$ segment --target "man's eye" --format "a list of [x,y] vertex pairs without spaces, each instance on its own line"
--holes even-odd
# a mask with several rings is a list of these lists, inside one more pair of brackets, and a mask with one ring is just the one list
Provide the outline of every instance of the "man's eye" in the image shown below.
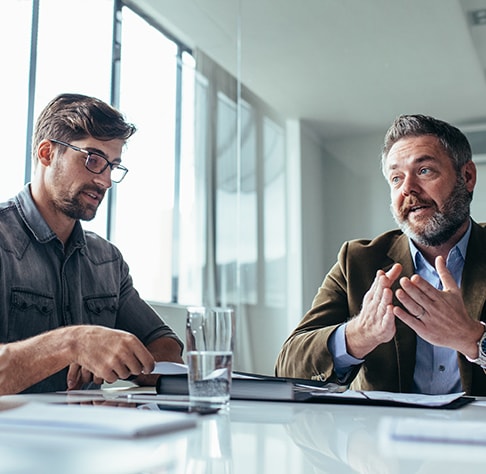
[[101,162],[101,158],[96,155],[92,154],[89,154],[87,159],[89,164],[94,165],[95,165],[100,162]]
[[105,161],[102,157],[95,154],[90,153],[87,158],[86,165],[90,171],[99,172],[104,168],[106,162]]
[[391,176],[390,182],[393,184],[397,184],[400,180],[401,179],[397,176],[393,176],[392,178]]
[[430,169],[426,168],[422,168],[421,170],[420,168],[419,174],[424,175],[429,173],[430,171]]

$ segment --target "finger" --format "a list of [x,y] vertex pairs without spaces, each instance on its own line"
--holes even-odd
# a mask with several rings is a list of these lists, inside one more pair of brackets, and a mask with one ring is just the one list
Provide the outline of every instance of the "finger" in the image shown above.
[[453,277],[447,268],[444,258],[442,256],[438,256],[435,261],[436,268],[442,283],[444,291],[454,291],[459,289]]
[[382,312],[382,314],[385,314],[387,310],[389,305],[391,305],[393,301],[393,294],[392,290],[388,288],[384,288],[381,296],[381,300],[378,307]]
[[[153,356],[141,341],[132,334],[124,334],[123,341],[123,352],[118,353],[118,359],[117,372],[121,375],[125,374],[124,379],[130,375],[138,375],[142,373],[150,373],[153,369],[155,365],[155,361]],[[128,370],[128,373],[124,373]]]
[[[114,369],[114,371],[117,375],[118,379],[124,380],[131,376],[132,375],[136,375],[140,374],[142,370],[142,367],[137,360],[136,364],[137,369],[130,368],[130,367],[124,364],[121,364]],[[131,367],[134,367],[135,365],[131,365]]]
[[102,378],[103,378],[103,380],[110,384],[116,382],[119,378],[117,373],[113,370],[108,370],[104,375]]
[[433,305],[437,300],[439,290],[417,274],[414,274],[411,278],[403,277],[400,281],[401,289],[413,300],[419,305],[428,309],[432,303]]
[[376,273],[375,278],[372,283],[367,293],[368,296],[369,294],[369,298],[371,301],[378,291],[382,286],[382,280],[387,277],[386,276],[385,272],[382,270],[378,270]]
[[385,274],[389,281],[390,285],[394,283],[397,280],[401,273],[402,269],[402,265],[397,263],[395,263]]
[[392,323],[394,322],[394,318],[395,316],[393,312],[393,306],[392,304],[388,304],[386,307],[384,318],[384,322],[390,321],[388,322]]
[[393,306],[393,314],[399,319],[406,324],[412,329],[416,332],[424,325],[424,322],[398,306]]
[[98,377],[93,374],[93,376],[92,380],[94,384],[100,385],[104,383],[104,379],[100,377]]
[[386,273],[381,269],[377,271],[375,279],[368,292],[370,296],[371,301],[377,300],[375,301],[381,302],[385,295],[386,289],[390,288],[393,283],[399,277],[402,268],[400,264],[394,264]]
[[86,384],[92,382],[93,378],[93,376],[92,372],[87,369],[83,367],[81,369],[81,379],[83,384]]
[[119,358],[116,364],[114,365],[113,370],[120,379],[125,379],[132,375],[137,376],[143,373],[150,373],[155,365],[153,357],[143,345],[140,345],[140,348],[134,347],[130,352]]
[[396,292],[396,297],[402,304],[406,309],[410,315],[416,318],[422,316],[425,310],[426,303],[424,298],[420,296],[420,293],[416,292],[412,298],[409,293],[403,289],[398,289]]
[[155,366],[155,360],[152,354],[148,350],[145,346],[141,345],[138,349],[136,353],[136,357],[141,365],[141,370],[137,373],[131,372],[135,375],[139,375],[141,373],[146,374],[150,374],[154,370]]
[[74,389],[80,386],[81,386],[80,380],[81,374],[81,368],[78,364],[74,363],[69,366],[69,367],[67,375],[67,386],[68,390]]

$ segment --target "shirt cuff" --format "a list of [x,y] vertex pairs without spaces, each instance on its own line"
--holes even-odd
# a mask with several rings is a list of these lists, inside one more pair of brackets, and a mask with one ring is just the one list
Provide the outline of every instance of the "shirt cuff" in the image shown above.
[[341,378],[352,369],[352,367],[363,363],[365,359],[358,359],[349,354],[347,351],[345,336],[346,323],[339,326],[330,336],[328,342],[328,348],[333,358],[334,368],[334,372]]

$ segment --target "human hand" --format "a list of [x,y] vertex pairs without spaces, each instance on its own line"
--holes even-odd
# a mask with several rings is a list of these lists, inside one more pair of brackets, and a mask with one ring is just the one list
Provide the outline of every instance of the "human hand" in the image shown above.
[[150,373],[154,367],[154,358],[137,337],[127,332],[99,326],[74,326],[71,333],[72,337],[72,361],[68,373],[68,389],[78,388],[84,383],[92,381],[96,383],[108,382],[112,383],[119,379],[125,379],[132,375],[138,376],[143,373]]
[[372,285],[364,297],[362,308],[359,314],[348,323],[346,327],[346,341],[348,353],[357,358],[362,359],[380,344],[391,340],[396,332],[395,321],[395,317],[393,313],[393,293],[390,286],[398,279],[403,267],[399,264],[394,264],[391,269],[386,272],[379,270]]
[[69,366],[67,377],[67,386],[68,390],[76,390],[81,389],[84,385],[92,382],[95,384],[101,384],[105,381],[102,378],[94,376],[91,372],[82,367],[78,363],[74,363]]
[[476,358],[478,354],[477,342],[484,331],[484,327],[477,321],[472,320],[466,310],[460,289],[447,268],[443,257],[437,257],[435,261],[436,268],[443,285],[443,290],[438,290],[418,275],[414,275],[410,278],[403,277],[400,281],[401,289],[396,290],[396,296],[405,309],[397,306],[393,308],[393,314],[409,326],[422,338],[432,344],[451,348],[458,351],[471,358]]
[[[153,356],[156,361],[167,361],[179,363],[185,363],[181,356],[182,348],[176,341],[176,340],[170,337],[159,337],[148,344],[147,348]],[[135,383],[142,386],[155,386],[157,381],[160,376],[159,374],[148,374],[144,373],[131,380]]]

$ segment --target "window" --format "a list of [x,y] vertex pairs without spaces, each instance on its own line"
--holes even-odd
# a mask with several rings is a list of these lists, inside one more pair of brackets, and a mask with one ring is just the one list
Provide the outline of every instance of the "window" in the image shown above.
[[[61,0],[41,0],[39,4],[39,17],[37,47],[37,55],[35,67],[35,89],[34,120],[49,101],[57,95],[64,92],[80,93],[95,96],[109,103],[110,99],[112,30],[113,4],[112,0],[85,0],[81,2]],[[107,199],[105,199],[97,213],[97,217],[92,221],[84,223],[84,227],[106,237]],[[91,14],[96,9],[96,15]]]
[[205,262],[207,267],[204,296],[209,303],[251,305],[262,307],[284,308],[286,301],[287,242],[286,237],[286,193],[285,130],[281,120],[253,94],[244,87],[238,92],[237,81],[199,50],[195,54],[198,74],[197,103],[200,110],[196,112],[207,117],[198,121],[196,153],[198,162],[209,163],[208,168],[206,195],[210,196],[206,218],[208,242],[213,242],[215,249],[207,249]]
[[[2,163],[8,162],[8,168],[3,167],[0,177],[0,200],[3,201],[11,197],[18,192],[24,181],[26,150],[26,137],[28,104],[30,43],[32,20],[32,2],[21,2],[10,0],[1,4],[2,13],[0,17],[0,63],[8,66],[8,72],[5,68],[2,77],[2,87],[0,87],[0,102],[2,106],[2,112],[0,116],[0,127],[4,138]],[[11,24],[15,24],[15,28],[12,28]]]
[[[95,96],[115,104],[139,130],[128,142],[122,161],[130,171],[122,184],[113,187],[94,220],[82,225],[113,241],[121,250],[130,267],[135,284],[142,297],[154,302],[189,304],[207,303],[281,307],[285,305],[286,258],[285,171],[285,130],[280,120],[244,87],[240,90],[235,79],[199,51],[195,55],[184,45],[147,22],[121,2],[112,0],[35,0],[27,1],[7,0],[2,4],[0,60],[11,68],[0,89],[5,112],[0,120],[8,140],[9,172],[2,174],[2,199],[13,196],[30,176],[25,176],[30,159],[26,132],[47,102],[60,92],[76,92]],[[31,50],[31,31],[37,32],[35,47]],[[14,22],[16,29],[7,27]]]
[[120,72],[120,108],[137,126],[137,133],[130,139],[124,157],[124,163],[130,170],[122,186],[117,187],[115,224],[112,239],[121,249],[129,265],[136,285],[146,299],[168,302],[172,300],[172,254],[176,250],[172,239],[175,184],[175,170],[176,97],[178,57],[176,45],[128,9],[123,8]]

